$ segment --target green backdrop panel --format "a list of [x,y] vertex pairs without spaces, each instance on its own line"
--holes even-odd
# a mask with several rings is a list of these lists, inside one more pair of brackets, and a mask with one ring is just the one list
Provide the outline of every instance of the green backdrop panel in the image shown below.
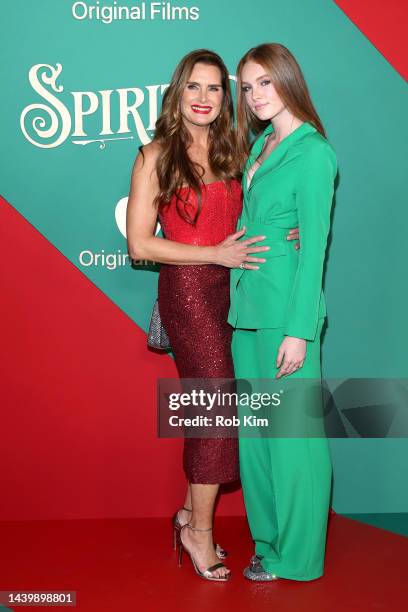
[[[329,324],[323,348],[324,372],[327,377],[406,377],[407,328],[406,323],[407,292],[405,258],[407,208],[403,198],[406,188],[407,133],[402,121],[405,114],[403,80],[331,0],[257,0],[256,4],[243,0],[196,0],[178,5],[199,8],[198,20],[116,20],[108,24],[96,19],[75,19],[72,13],[73,1],[17,0],[4,7],[0,33],[2,41],[1,154],[1,190],[4,197],[111,299],[140,326],[146,330],[157,284],[157,273],[145,266],[113,265],[126,251],[126,242],[114,216],[123,224],[126,197],[131,169],[139,144],[150,139],[163,90],[180,58],[193,48],[208,47],[220,52],[233,76],[239,58],[249,47],[265,41],[280,41],[292,50],[304,70],[314,100],[338,156],[340,171],[326,279]],[[407,440],[332,440],[335,473],[334,506],[341,512],[400,512],[408,509],[408,490],[405,486]],[[121,2],[123,7],[141,3]]]

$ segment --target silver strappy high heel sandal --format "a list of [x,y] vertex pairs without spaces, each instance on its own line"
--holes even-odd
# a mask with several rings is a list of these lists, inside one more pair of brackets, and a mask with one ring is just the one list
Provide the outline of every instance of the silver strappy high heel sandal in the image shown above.
[[[179,534],[184,524],[181,524],[179,518],[179,511],[184,510],[190,512],[193,510],[185,507],[180,508],[174,515],[172,519],[173,533],[173,549],[176,551]],[[224,549],[218,544],[214,543],[216,555],[221,559],[225,559],[228,555],[228,552]]]
[[178,564],[181,568],[182,562],[182,555],[184,550],[188,554],[191,560],[196,573],[201,577],[207,580],[219,582],[226,582],[229,580],[231,572],[223,576],[214,576],[213,572],[221,568],[227,568],[223,563],[217,563],[209,567],[205,570],[203,572],[198,568],[197,564],[192,555],[185,546],[182,541],[182,534],[183,530],[188,528],[193,531],[197,531],[202,532],[212,531],[212,528],[206,529],[202,529],[194,528],[188,523],[183,525],[180,531],[178,540],[179,548]]

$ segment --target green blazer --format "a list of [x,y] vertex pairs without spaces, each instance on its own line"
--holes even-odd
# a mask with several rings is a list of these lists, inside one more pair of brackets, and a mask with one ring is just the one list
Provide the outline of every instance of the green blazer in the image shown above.
[[[326,317],[326,307],[322,287],[322,278],[335,178],[337,171],[336,155],[327,140],[310,124],[305,122],[284,139],[255,172],[247,190],[247,172],[263,148],[265,137],[273,131],[272,124],[267,127],[254,144],[243,174],[243,208],[237,229],[245,225],[247,230],[243,239],[256,235],[266,235],[266,240],[258,244],[271,246],[270,251],[260,254],[267,262],[259,264],[259,270],[231,269],[230,295],[231,301],[228,322],[234,327],[251,329],[283,327],[285,335],[311,340],[315,338],[319,318]],[[301,246],[300,250],[295,250],[293,241],[286,241],[288,230],[299,226]]]

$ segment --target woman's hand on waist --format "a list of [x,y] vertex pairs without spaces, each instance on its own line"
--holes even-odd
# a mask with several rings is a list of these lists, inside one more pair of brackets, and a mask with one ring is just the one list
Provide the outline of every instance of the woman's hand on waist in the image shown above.
[[264,252],[269,250],[270,246],[251,246],[255,243],[265,240],[266,237],[261,235],[248,238],[244,240],[239,239],[247,232],[244,226],[242,229],[229,236],[223,241],[214,247],[214,263],[230,268],[235,268],[242,267],[248,270],[257,270],[260,266],[252,264],[263,263],[267,260],[263,258],[255,257],[251,254]]
[[289,230],[289,232],[287,236],[287,240],[290,241],[296,240],[298,241],[294,246],[294,247],[297,251],[300,247],[299,228],[297,227]]

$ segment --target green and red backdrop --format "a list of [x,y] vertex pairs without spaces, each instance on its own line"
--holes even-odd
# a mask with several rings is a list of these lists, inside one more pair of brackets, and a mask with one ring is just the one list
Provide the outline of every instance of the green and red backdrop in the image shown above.
[[[126,260],[125,215],[130,173],[139,145],[150,141],[164,90],[179,59],[193,48],[208,47],[220,53],[233,76],[240,56],[250,47],[264,41],[279,41],[290,48],[302,66],[314,100],[338,156],[340,171],[326,279],[329,324],[323,346],[323,367],[325,377],[403,377],[407,375],[406,193],[406,130],[403,77],[407,74],[407,57],[400,54],[404,14],[404,0],[360,2],[356,0],[181,0],[174,2],[16,0],[1,7],[1,129],[0,278],[1,371],[0,520],[166,516],[179,505],[184,489],[180,441],[156,438],[156,379],[177,375],[172,358],[146,350],[146,330],[157,287],[157,270],[144,264],[132,269]],[[400,512],[408,510],[406,439],[333,439],[334,488],[333,507],[338,512]],[[227,515],[244,512],[239,488],[222,497],[219,511]],[[117,18],[119,6],[132,9],[133,19]]]

